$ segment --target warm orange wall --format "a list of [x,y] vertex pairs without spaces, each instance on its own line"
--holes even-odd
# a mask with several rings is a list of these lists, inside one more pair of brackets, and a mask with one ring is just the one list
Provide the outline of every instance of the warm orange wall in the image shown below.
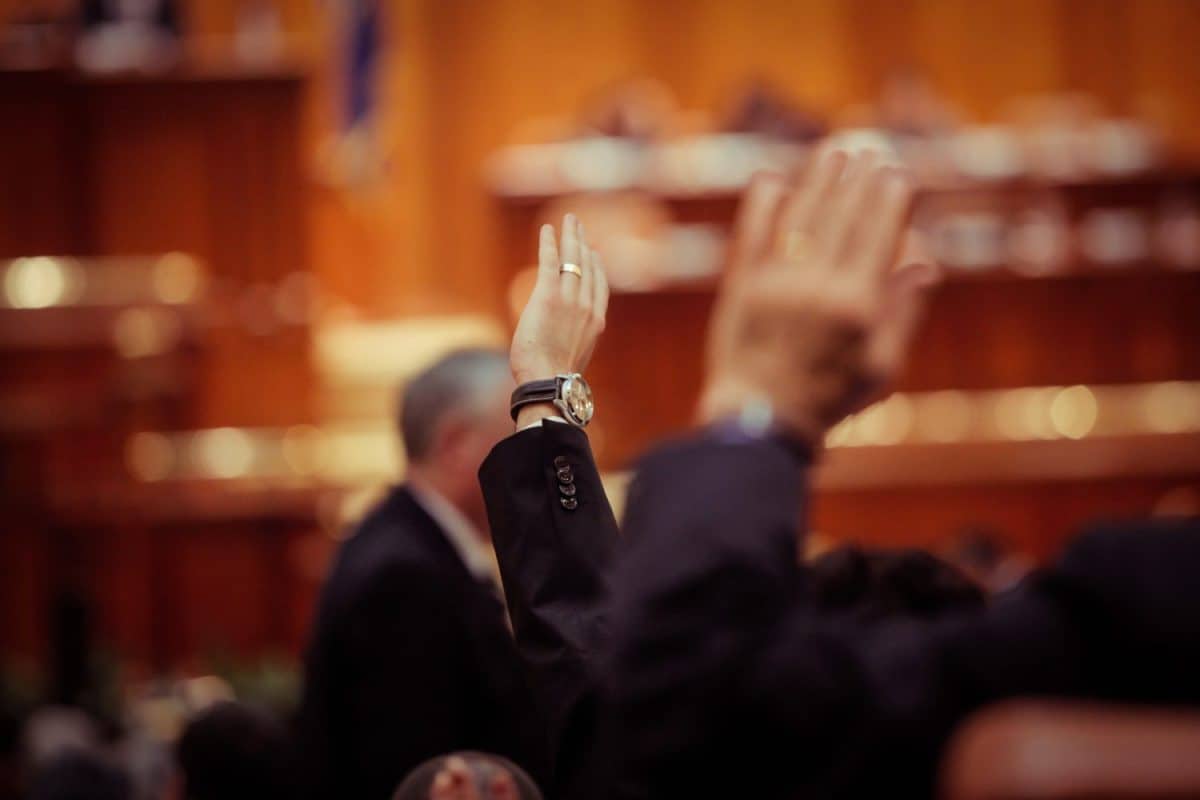
[[[622,78],[646,74],[668,83],[684,108],[717,109],[747,76],[764,76],[810,107],[827,114],[873,95],[883,74],[894,64],[916,64],[961,110],[978,119],[994,118],[1006,100],[1020,94],[1078,88],[1094,93],[1115,112],[1150,113],[1186,152],[1200,155],[1200,3],[1195,0],[584,0],[383,0],[389,14],[385,138],[391,157],[389,177],[373,186],[351,192],[321,186],[314,192],[311,232],[315,267],[328,289],[371,313],[413,312],[440,307],[499,309],[502,288],[497,269],[498,218],[479,180],[484,159],[528,118],[571,112],[601,86]],[[285,27],[312,49],[316,64],[312,109],[313,150],[330,118],[328,7],[309,0],[276,0]],[[186,0],[190,28],[200,34],[226,34],[232,29],[239,0]],[[0,0],[0,12],[22,5],[18,0]]]
[[1191,0],[662,0],[590,0],[586,2],[495,0],[486,3],[438,2],[426,3],[407,39],[425,38],[428,50],[418,68],[427,75],[430,157],[437,170],[432,192],[438,274],[412,265],[407,274],[417,286],[449,276],[482,305],[500,288],[488,280],[497,240],[497,218],[478,180],[483,159],[529,117],[571,111],[599,86],[616,79],[645,74],[665,80],[686,108],[718,108],[747,76],[764,76],[809,106],[828,113],[873,95],[885,70],[898,63],[917,64],[956,105],[977,118],[994,117],[1001,103],[1019,94],[1077,88],[1090,90],[1118,113],[1149,107],[1192,151],[1200,150],[1200,61],[1194,54],[1200,35],[1200,4]]

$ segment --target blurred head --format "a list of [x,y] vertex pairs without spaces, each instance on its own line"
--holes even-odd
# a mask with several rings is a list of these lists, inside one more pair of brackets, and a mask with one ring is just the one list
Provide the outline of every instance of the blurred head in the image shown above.
[[22,771],[28,783],[26,797],[36,800],[116,800],[134,797],[133,784],[113,753],[106,745],[96,720],[80,709],[66,706],[46,706],[30,715],[21,732]]
[[509,401],[513,385],[507,354],[499,350],[471,349],[457,351],[441,359],[410,381],[403,393],[399,418],[400,430],[408,460],[410,475],[429,484],[482,528],[486,515],[477,477],[478,469],[493,446],[514,430],[509,411]]
[[122,800],[133,797],[132,782],[105,748],[96,722],[85,712],[72,707],[47,706],[33,713],[26,722],[22,734],[23,771],[28,780],[26,797],[36,800]]
[[183,776],[183,796],[188,800],[231,800],[290,796],[289,742],[285,727],[268,713],[235,702],[221,702],[200,713],[186,727],[177,745],[177,757]]
[[474,752],[460,752],[434,758],[416,767],[401,783],[392,796],[392,800],[541,800],[543,795],[528,774],[512,762],[496,755]]
[[845,613],[863,621],[877,621],[890,618],[933,619],[946,614],[983,608],[984,594],[980,586],[954,566],[924,551],[914,549],[869,551],[854,547],[842,547],[823,554],[812,562],[809,574],[814,603],[817,609],[829,613]]
[[948,548],[947,558],[991,593],[1000,592],[1018,583],[1033,567],[1032,561],[1022,554],[1014,552],[1006,543],[1000,531],[984,526],[971,526],[960,531]]

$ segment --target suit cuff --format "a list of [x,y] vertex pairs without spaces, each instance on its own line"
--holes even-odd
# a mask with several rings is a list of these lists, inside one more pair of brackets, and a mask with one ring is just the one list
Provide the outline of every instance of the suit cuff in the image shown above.
[[552,415],[540,419],[530,424],[517,429],[516,433],[542,426],[545,421],[550,421],[562,424],[570,424],[563,418],[556,415]]

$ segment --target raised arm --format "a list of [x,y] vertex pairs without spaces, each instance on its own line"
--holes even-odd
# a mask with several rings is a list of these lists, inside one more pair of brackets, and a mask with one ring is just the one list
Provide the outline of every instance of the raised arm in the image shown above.
[[[563,413],[551,403],[522,406],[516,421],[519,431],[496,446],[479,472],[517,644],[548,725],[555,770],[554,796],[571,796],[569,785],[594,740],[599,696],[597,650],[607,644],[606,607],[610,570],[618,529],[584,430],[557,419]],[[599,256],[589,247],[578,221],[571,214],[564,218],[561,243],[556,242],[552,226],[542,228],[537,283],[517,327],[510,356],[517,384],[584,371],[603,326],[609,291]],[[578,265],[581,274],[561,269],[563,263]]]
[[790,579],[795,553],[790,521],[802,519],[805,452],[818,454],[823,432],[878,391],[902,362],[920,308],[918,288],[930,277],[924,268],[895,267],[911,190],[887,170],[835,154],[820,160],[795,190],[776,178],[761,179],[747,199],[734,270],[717,307],[703,414],[714,426],[689,440],[649,456],[631,488],[623,534],[630,544],[614,575],[612,741],[617,751],[609,797],[788,797],[933,796],[938,753],[963,717],[989,703],[1020,695],[1082,696],[1113,701],[1200,703],[1193,676],[1200,665],[1200,586],[1195,579],[1200,550],[1195,524],[1147,525],[1135,530],[1100,530],[1075,542],[1059,565],[1038,574],[978,612],[927,623],[900,621],[866,625],[816,615]]
[[772,681],[779,640],[802,605],[796,561],[797,528],[803,525],[806,470],[829,428],[871,398],[900,365],[918,310],[918,288],[929,275],[923,268],[896,268],[913,190],[904,175],[866,157],[831,153],[817,159],[798,183],[768,175],[757,179],[744,201],[730,269],[710,330],[709,370],[701,410],[705,431],[648,456],[631,488],[623,530],[629,545],[614,577],[614,695],[617,794],[630,797],[781,796],[790,781],[786,773],[799,756],[821,759],[861,716],[856,654],[815,632],[788,671],[804,688]]

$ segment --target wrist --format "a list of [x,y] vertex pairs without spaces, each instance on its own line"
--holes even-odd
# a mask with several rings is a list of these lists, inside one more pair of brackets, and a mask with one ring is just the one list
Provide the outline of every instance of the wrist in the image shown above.
[[546,402],[544,403],[532,403],[522,406],[518,411],[515,425],[517,430],[521,430],[525,428],[539,423],[546,418],[560,416],[562,412],[552,403]]
[[555,368],[547,364],[535,364],[527,367],[513,369],[513,375],[516,382],[519,385],[529,382],[554,378],[559,375],[572,372],[572,370],[560,368]]
[[813,451],[819,450],[824,439],[825,427],[819,423],[817,415],[798,403],[780,403],[768,393],[741,382],[724,381],[707,386],[703,391],[698,411],[698,421],[703,425],[732,422],[748,429],[773,430],[796,442],[803,444]]

